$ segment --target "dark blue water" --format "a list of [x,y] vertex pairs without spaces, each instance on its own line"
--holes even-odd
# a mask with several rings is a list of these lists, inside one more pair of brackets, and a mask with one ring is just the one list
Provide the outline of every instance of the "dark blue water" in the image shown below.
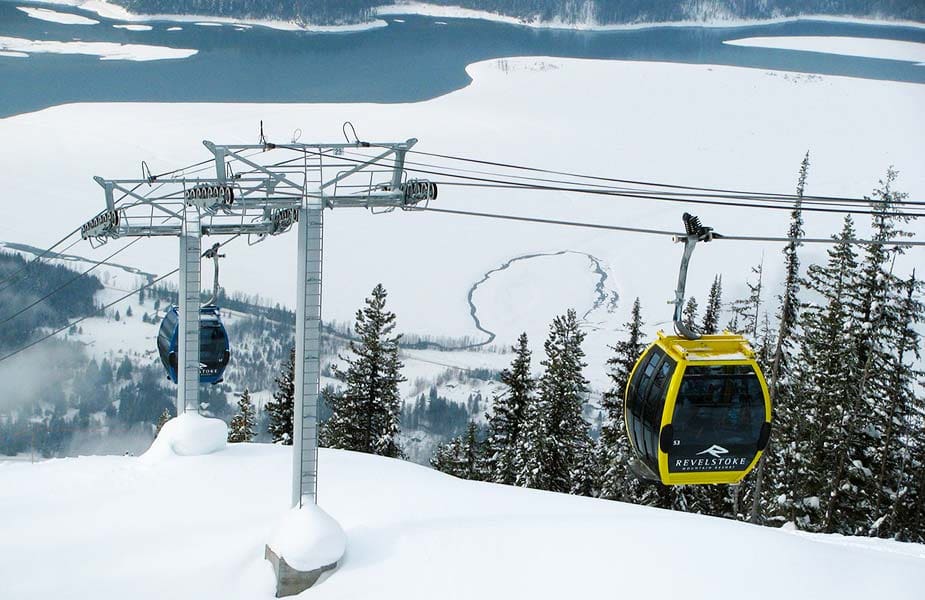
[[[113,22],[85,12],[102,23],[90,26],[56,24],[31,18],[15,8],[17,3],[0,0],[0,36],[66,41],[78,37],[83,40],[146,44],[199,49],[192,58],[146,62],[100,61],[97,57],[34,53],[29,59],[0,57],[0,117],[77,101],[240,102],[406,102],[433,98],[464,86],[470,81],[464,70],[467,64],[485,59],[526,55],[715,64],[920,83],[925,83],[925,68],[907,62],[723,45],[723,40],[754,36],[816,35],[869,37],[925,42],[925,29],[815,22],[802,22],[730,28],[669,27],[610,32],[542,30],[484,21],[444,19],[448,25],[439,25],[434,18],[404,16],[402,24],[389,17],[389,27],[359,33],[323,34],[279,31],[257,27],[240,32],[231,27],[202,27],[187,23],[154,22],[152,31],[135,32],[112,28]],[[167,32],[167,27],[180,25],[183,31]],[[73,9],[48,6],[63,12],[80,12]]]

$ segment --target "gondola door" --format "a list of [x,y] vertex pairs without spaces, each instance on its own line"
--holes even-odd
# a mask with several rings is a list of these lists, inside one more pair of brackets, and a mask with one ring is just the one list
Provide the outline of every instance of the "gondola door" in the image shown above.
[[753,366],[739,362],[738,364],[687,364],[677,378],[679,385],[676,394],[669,394],[674,404],[666,407],[666,413],[671,415],[669,435],[663,435],[661,447],[669,480],[678,483],[736,483],[754,466],[768,441],[770,417],[765,400],[767,393],[765,382]]

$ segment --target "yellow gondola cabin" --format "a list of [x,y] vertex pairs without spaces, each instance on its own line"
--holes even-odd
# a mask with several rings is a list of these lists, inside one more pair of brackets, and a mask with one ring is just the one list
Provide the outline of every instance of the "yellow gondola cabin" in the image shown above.
[[696,339],[666,335],[659,331],[658,339],[643,352],[631,373],[625,396],[624,413],[628,437],[639,460],[636,469],[644,478],[660,481],[665,485],[735,483],[740,481],[755,467],[770,437],[771,405],[767,387],[752,350],[745,338],[727,332],[721,335],[705,335]]

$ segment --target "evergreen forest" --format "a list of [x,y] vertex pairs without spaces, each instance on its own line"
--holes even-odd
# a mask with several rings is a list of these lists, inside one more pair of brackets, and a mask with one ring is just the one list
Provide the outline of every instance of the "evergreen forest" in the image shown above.
[[[669,0],[662,2],[643,0],[583,0],[564,2],[556,0],[430,0],[430,4],[454,6],[491,12],[528,21],[576,23],[622,24],[721,19],[753,20],[806,15],[832,15],[922,21],[925,17],[925,6],[917,0]],[[144,14],[190,14],[240,18],[273,19],[320,25],[337,25],[370,22],[375,16],[374,7],[395,4],[381,0],[295,0],[288,2],[265,0],[113,0],[133,12]]]

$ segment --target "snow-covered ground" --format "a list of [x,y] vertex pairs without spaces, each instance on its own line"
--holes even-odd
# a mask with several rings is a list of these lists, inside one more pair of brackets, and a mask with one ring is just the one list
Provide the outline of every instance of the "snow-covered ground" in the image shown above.
[[[520,598],[541,599],[635,597],[710,600],[730,589],[758,600],[837,598],[843,600],[878,598],[918,600],[925,585],[925,546],[881,540],[801,534],[712,518],[618,503],[460,480],[405,462],[322,448],[319,459],[319,505],[339,522],[347,536],[347,550],[339,568],[299,598],[366,600],[370,598],[423,599]],[[0,494],[0,513],[12,516],[0,520],[0,575],[4,598],[22,600],[87,598],[136,600],[174,598],[259,600],[273,598],[274,576],[262,553],[278,524],[286,517],[290,495],[290,448],[240,443],[210,455],[187,457],[85,457],[32,464],[0,463],[0,489],[15,492]]]
[[[536,58],[483,61],[469,67],[472,85],[434,100],[409,104],[86,104],[62,106],[0,120],[0,138],[12,141],[0,151],[7,172],[23,174],[6,182],[11,197],[44,197],[44,227],[34,228],[34,214],[13,202],[0,203],[0,238],[45,247],[103,208],[103,195],[90,176],[135,177],[143,159],[156,173],[208,158],[199,140],[254,143],[260,119],[270,140],[287,140],[301,127],[303,141],[341,139],[341,123],[351,119],[362,138],[380,140],[420,138],[420,150],[607,176],[711,187],[792,193],[802,154],[811,151],[808,193],[857,197],[870,193],[891,164],[902,172],[896,186],[918,200],[925,198],[925,173],[918,168],[925,151],[925,85],[716,66]],[[605,286],[620,297],[614,313],[606,303],[587,314],[589,376],[599,389],[606,384],[603,364],[635,296],[640,296],[649,334],[668,320],[681,249],[668,238],[419,212],[373,215],[365,211],[342,209],[326,215],[324,318],[348,322],[377,281],[386,286],[402,332],[480,337],[471,319],[467,293],[489,272],[520,256],[569,250],[595,256],[608,274]],[[788,211],[764,211],[516,190],[446,187],[431,206],[679,231],[681,212],[692,211],[722,234],[785,235]],[[498,333],[496,345],[510,345],[518,331],[529,327],[539,362],[544,326],[571,306],[583,313],[598,297],[588,260],[575,253],[521,261],[489,277],[473,294],[482,328]],[[251,247],[239,242],[229,243],[222,275],[225,287],[293,305],[296,237],[288,234]],[[703,302],[714,274],[723,274],[725,300],[743,296],[750,267],[765,260],[768,290],[781,280],[780,244],[719,241],[696,249],[687,290]],[[158,274],[176,268],[177,250],[174,240],[146,239],[119,256],[119,260]],[[807,213],[807,236],[825,237],[840,229],[841,214]],[[895,267],[901,274],[925,260],[925,250],[915,247]],[[825,246],[809,245],[802,250],[804,264],[824,258]],[[113,251],[115,243],[95,252],[84,246],[80,253],[98,259]],[[56,139],[56,161],[46,161],[47,139]],[[448,162],[415,155],[409,161],[444,165]],[[925,222],[908,225],[922,239]],[[864,218],[857,219],[861,235],[868,229]]]
[[36,19],[63,24],[94,25],[100,21],[72,13],[65,13],[44,8],[24,7],[17,7],[17,9]]
[[784,36],[782,37],[752,37],[725,41],[724,43],[732,45],[817,52],[850,56],[874,58],[915,62],[925,66],[925,43],[869,38],[822,36]]
[[118,60],[145,61],[187,58],[197,53],[196,49],[175,48],[163,46],[136,44],[125,44],[110,42],[65,41],[31,40],[22,38],[0,36],[0,50],[10,52],[37,53],[78,54],[99,56],[101,60]]

